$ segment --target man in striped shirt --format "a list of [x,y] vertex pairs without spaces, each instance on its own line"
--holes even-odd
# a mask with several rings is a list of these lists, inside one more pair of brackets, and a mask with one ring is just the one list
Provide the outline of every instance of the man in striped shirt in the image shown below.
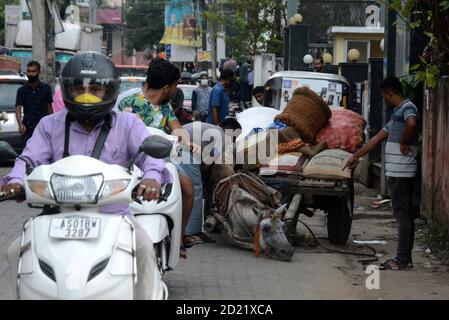
[[418,127],[420,116],[416,107],[410,100],[405,98],[401,84],[397,77],[388,77],[381,84],[381,91],[385,104],[389,107],[394,109],[390,120],[383,129],[362,148],[353,155],[346,166],[351,168],[356,166],[359,158],[368,153],[383,141],[387,140],[385,153],[386,169],[389,190],[392,200],[393,210],[398,226],[398,244],[396,257],[387,261],[381,265],[381,269],[388,269],[397,270],[412,267],[412,252],[414,241],[415,226],[412,208],[412,196],[415,183],[417,169]]

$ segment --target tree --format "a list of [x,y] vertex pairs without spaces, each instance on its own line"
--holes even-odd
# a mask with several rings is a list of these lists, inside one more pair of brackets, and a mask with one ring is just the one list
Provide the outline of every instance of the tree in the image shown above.
[[132,49],[141,50],[155,46],[159,47],[160,46],[159,42],[162,38],[164,32],[165,10],[164,1],[152,1],[128,0],[126,3],[125,16],[126,26],[125,30],[126,38],[126,46],[129,53]]
[[210,23],[214,22],[223,25],[226,32],[226,42],[227,46],[231,47],[233,55],[238,57],[253,56],[270,49],[270,51],[278,54],[282,53],[281,18],[286,19],[285,14],[286,2],[277,0],[249,0],[245,1],[237,0],[223,0],[217,3],[219,10],[211,10],[211,7],[204,15],[205,19]]
[[5,41],[5,28],[4,30],[5,22],[5,5],[17,5],[19,4],[19,0],[0,0],[0,43],[3,45]]
[[421,29],[428,38],[427,50],[420,56],[420,63],[411,67],[411,85],[416,86],[424,81],[429,88],[435,88],[439,75],[449,75],[449,0],[398,0],[384,1],[380,1],[391,9],[397,12],[399,18],[407,24],[410,29]]

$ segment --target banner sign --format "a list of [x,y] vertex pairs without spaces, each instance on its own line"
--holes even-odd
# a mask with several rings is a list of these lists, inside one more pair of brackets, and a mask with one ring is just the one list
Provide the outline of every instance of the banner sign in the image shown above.
[[165,30],[163,38],[161,41],[162,44],[170,44],[182,46],[197,47],[202,47],[202,21],[199,8],[199,4],[197,0],[166,0],[165,17]]
[[211,51],[199,51],[197,54],[197,61],[200,62],[211,62],[212,60],[212,56]]

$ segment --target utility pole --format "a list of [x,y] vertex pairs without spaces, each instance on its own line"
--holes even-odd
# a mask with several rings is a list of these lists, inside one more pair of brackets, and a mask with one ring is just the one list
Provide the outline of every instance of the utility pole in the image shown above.
[[53,8],[46,5],[49,4],[53,5],[54,0],[50,2],[45,0],[34,0],[32,3],[31,14],[32,12],[32,51],[33,59],[37,61],[41,64],[41,79],[52,87],[53,91],[56,83],[55,78],[55,34],[54,21],[51,12],[53,12]]
[[210,0],[210,9],[212,13],[213,17],[211,25],[211,36],[212,44],[211,42],[212,74],[212,79],[214,83],[217,82],[217,72],[216,74],[217,66],[217,23],[215,19],[215,16],[217,12],[217,4],[216,0]]
[[89,0],[89,24],[97,25],[96,17],[96,13],[97,5],[96,0]]
[[122,20],[121,31],[122,31],[121,36],[122,34],[121,42],[122,50],[121,59],[121,63],[124,64],[125,64],[125,50],[126,52],[125,43],[125,16],[124,12],[125,12],[124,0],[121,0],[121,16]]

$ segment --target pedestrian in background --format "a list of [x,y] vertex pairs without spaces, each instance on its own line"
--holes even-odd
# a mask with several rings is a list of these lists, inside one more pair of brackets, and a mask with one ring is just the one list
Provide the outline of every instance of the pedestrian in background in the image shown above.
[[254,88],[254,69],[250,64],[249,68],[248,79],[248,93],[252,93]]
[[258,104],[260,104],[262,107],[264,104],[264,87],[262,86],[258,86],[254,88],[252,94],[253,92],[253,95]]
[[240,91],[241,101],[244,103],[248,102],[251,98],[250,94],[248,90],[249,84],[249,67],[250,61],[244,61],[241,65],[239,69],[240,87]]
[[314,61],[314,71],[317,72],[324,72],[324,61],[322,57],[321,56],[317,56]]
[[200,76],[200,83],[199,87],[195,88],[192,94],[192,111],[194,112],[195,118],[199,118],[200,122],[206,122],[207,120],[209,109],[209,102],[211,93],[213,89],[209,85],[209,78],[207,72],[202,72]]
[[228,92],[231,88],[235,77],[234,72],[228,69],[226,69],[221,73],[220,80],[214,87],[212,91],[210,96],[208,118],[207,122],[216,125],[220,125],[225,119],[229,114],[229,108],[230,98]]
[[[18,89],[16,97],[16,118],[19,125],[19,132],[21,135],[25,144],[33,134],[36,127],[42,118],[53,113],[52,104],[53,100],[50,86],[39,79],[41,67],[38,61],[30,61],[27,65],[27,72],[28,82]],[[23,111],[23,119],[22,116],[22,109]]]
[[65,106],[64,103],[61,91],[60,85],[57,85],[55,89],[55,92],[53,96],[53,101],[52,105],[53,113],[59,112],[59,111],[63,110]]
[[229,55],[227,60],[223,63],[223,71],[226,70],[232,70],[235,75],[237,71],[237,62],[233,57],[232,55]]

